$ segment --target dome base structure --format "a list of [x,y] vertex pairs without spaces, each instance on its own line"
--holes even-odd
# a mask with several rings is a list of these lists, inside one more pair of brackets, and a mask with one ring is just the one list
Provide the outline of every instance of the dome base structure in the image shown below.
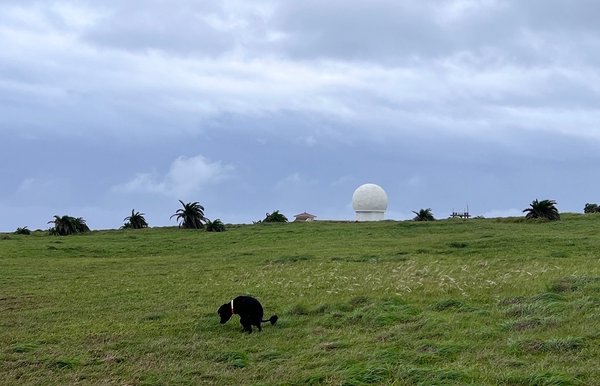
[[382,211],[356,211],[356,221],[362,222],[365,221],[380,221],[384,220],[384,212]]

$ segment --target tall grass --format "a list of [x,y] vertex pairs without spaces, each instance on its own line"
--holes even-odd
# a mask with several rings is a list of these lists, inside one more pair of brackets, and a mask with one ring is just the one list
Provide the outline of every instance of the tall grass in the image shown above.
[[[484,220],[424,222],[335,223],[321,222],[239,226],[218,234],[172,228],[108,231],[65,237],[51,237],[37,231],[28,236],[8,234],[0,236],[0,384],[131,384],[299,385],[434,384],[574,385],[594,384],[600,377],[600,258],[600,216],[565,215],[560,223]],[[219,326],[216,308],[238,294],[254,294],[263,304],[266,315],[279,314],[278,325],[265,325],[262,333],[243,334],[235,317],[227,325]]]

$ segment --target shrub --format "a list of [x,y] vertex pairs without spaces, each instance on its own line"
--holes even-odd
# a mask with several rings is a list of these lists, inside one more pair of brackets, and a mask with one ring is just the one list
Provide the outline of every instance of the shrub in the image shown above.
[[272,213],[266,213],[265,219],[261,221],[263,222],[288,222],[288,220],[284,214],[279,213],[279,210],[277,210]]
[[55,225],[48,230],[51,235],[58,235],[62,236],[74,234],[81,233],[89,232],[90,230],[85,221],[82,217],[77,218],[66,215],[60,217],[55,215],[53,220],[52,220],[47,223],[52,223]]
[[15,230],[15,234],[26,235],[30,235],[31,233],[31,231],[26,226],[24,227],[18,227],[16,231]]
[[219,219],[215,219],[214,221],[210,221],[208,218],[206,221],[206,231],[211,232],[222,232],[226,230],[225,224]]
[[435,219],[433,215],[432,210],[429,208],[425,209],[420,209],[418,212],[414,211],[413,212],[416,216],[412,219],[415,221],[434,221]]

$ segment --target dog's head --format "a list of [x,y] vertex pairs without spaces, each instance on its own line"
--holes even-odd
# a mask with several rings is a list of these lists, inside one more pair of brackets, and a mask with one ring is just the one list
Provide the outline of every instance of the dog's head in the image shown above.
[[217,311],[220,317],[220,323],[223,324],[227,322],[231,317],[232,316],[232,312],[230,303],[226,303],[219,307],[218,311]]

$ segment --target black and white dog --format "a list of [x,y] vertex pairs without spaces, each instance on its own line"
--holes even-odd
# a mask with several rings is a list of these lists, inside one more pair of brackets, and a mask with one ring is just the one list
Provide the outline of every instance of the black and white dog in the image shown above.
[[263,309],[259,301],[249,296],[238,296],[229,302],[222,305],[217,311],[220,317],[220,323],[224,324],[230,319],[232,315],[237,314],[240,316],[240,322],[245,332],[252,333],[252,325],[256,326],[260,332],[261,330],[261,323],[265,322],[269,322],[273,325],[277,322],[278,318],[277,315],[273,315],[267,320],[262,320],[263,316]]

